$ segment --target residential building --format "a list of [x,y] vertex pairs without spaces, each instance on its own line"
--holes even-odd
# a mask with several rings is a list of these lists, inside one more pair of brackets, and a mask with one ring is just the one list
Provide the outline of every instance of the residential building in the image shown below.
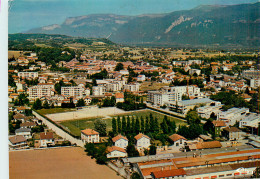
[[215,106],[208,105],[210,106],[205,106],[199,107],[196,109],[199,115],[203,118],[209,119],[212,115],[217,116],[218,113],[222,111],[221,110],[222,104],[220,103],[213,103],[217,105],[216,106],[214,105]]
[[120,88],[120,84],[115,82],[110,83],[106,84],[106,91],[109,92],[116,92],[122,90]]
[[20,128],[15,130],[15,135],[23,136],[27,139],[28,139],[32,138],[31,133],[31,129],[29,128]]
[[11,136],[13,137],[9,137],[9,148],[12,150],[19,149],[23,149],[28,148],[27,141],[27,139],[23,136]]
[[34,122],[23,122],[25,123],[21,123],[20,126],[22,128],[32,128],[36,126],[36,123]]
[[138,150],[147,149],[149,148],[151,144],[150,145],[150,140],[151,140],[149,136],[148,138],[148,136],[141,133],[140,133],[134,137],[136,140],[136,146]]
[[198,77],[201,73],[201,70],[199,69],[189,69],[189,73],[190,75],[194,75],[196,73]]
[[103,86],[93,86],[92,91],[93,91],[92,95],[93,93],[93,96],[104,96],[105,92],[106,92],[106,88]]
[[86,130],[81,130],[81,140],[85,143],[98,143],[100,142],[99,133],[96,131],[92,129],[84,129]]
[[45,131],[46,132],[41,132],[40,135],[40,147],[46,147],[51,146],[55,144],[54,141],[54,137],[53,132],[49,132]]
[[242,76],[246,78],[259,78],[260,74],[260,70],[251,69],[249,70],[245,70],[242,72]]
[[187,140],[186,138],[182,136],[177,134],[172,134],[174,135],[169,136],[169,138],[172,142],[171,146],[168,146],[178,151],[180,151],[180,149],[184,149],[186,144]]
[[107,158],[118,158],[127,157],[127,152],[123,148],[115,146],[111,146],[113,147],[108,147],[107,150],[108,154],[107,152]]
[[70,86],[68,87],[61,87],[61,95],[63,95],[67,97],[69,97],[82,98],[83,96],[83,94],[84,88],[76,86]]
[[250,79],[250,87],[254,88],[258,88],[260,85],[260,77],[259,79],[260,73],[258,77],[259,78],[254,78]]
[[145,82],[145,75],[138,75],[137,77],[137,81],[143,82],[144,80]]
[[242,134],[242,131],[239,129],[235,127],[227,127],[223,129],[222,134],[224,136],[229,140],[239,140],[244,138]]
[[50,97],[54,95],[54,90],[52,88],[48,87],[33,86],[29,88],[28,87],[29,99],[34,99],[44,97]]
[[138,83],[134,83],[132,84],[126,84],[124,85],[124,89],[127,91],[134,92],[138,92],[139,90],[139,88],[140,84]]
[[124,136],[123,136],[120,134],[118,135],[113,138],[112,139],[112,140],[114,144],[114,146],[126,149],[126,148],[128,145],[128,139]]
[[117,93],[115,94],[116,102],[116,103],[120,102],[124,102],[124,93]]
[[38,78],[38,72],[18,72],[18,77],[21,78],[19,77],[26,78]]
[[215,136],[217,137],[221,136],[222,129],[226,127],[226,125],[224,121],[220,120],[215,120],[211,123],[213,123],[215,130]]

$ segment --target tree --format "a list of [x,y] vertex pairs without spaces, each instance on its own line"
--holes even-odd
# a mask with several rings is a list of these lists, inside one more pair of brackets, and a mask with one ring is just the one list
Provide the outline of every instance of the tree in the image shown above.
[[130,116],[127,116],[127,124],[125,125],[127,125],[126,129],[127,133],[131,132],[131,127]]
[[201,120],[200,117],[200,115],[199,117],[197,111],[191,110],[189,111],[188,112],[185,118],[186,119],[188,124],[195,123],[199,124]]
[[137,135],[140,131],[140,122],[138,117],[136,117],[135,124],[135,132]]
[[144,133],[145,131],[145,125],[144,120],[142,115],[141,118],[141,132]]
[[149,132],[154,132],[155,130],[155,123],[152,113],[150,113],[150,128]]
[[116,68],[115,66],[115,71],[119,71],[124,69],[124,67],[122,63],[117,63]]
[[117,118],[117,132],[120,133],[121,133],[122,129],[121,120],[119,116]]
[[135,133],[135,127],[136,123],[135,125],[135,119],[133,115],[132,117],[132,124],[131,131],[134,135]]
[[92,86],[97,86],[97,82],[95,78],[93,78],[92,81]]
[[190,99],[189,96],[188,96],[184,94],[182,96],[182,100],[189,100]]
[[37,98],[33,105],[33,109],[38,110],[42,108],[42,104],[39,98]]
[[76,105],[78,107],[85,106],[85,102],[82,98],[80,99],[79,99]]
[[124,115],[122,118],[122,133],[125,134],[126,132],[126,120]]
[[158,118],[155,118],[154,121],[154,132],[159,133],[159,129]]
[[167,116],[165,115],[162,123],[161,124],[161,128],[164,134],[168,134],[169,132],[167,122]]
[[96,119],[94,122],[94,128],[98,133],[99,131],[100,136],[106,136],[106,122],[104,120]]
[[149,155],[156,155],[156,146],[155,145],[152,145],[150,146]]
[[46,99],[43,104],[43,108],[48,109],[51,107],[49,105]]
[[208,133],[212,134],[215,133],[214,126],[211,119],[208,119],[206,123],[204,123],[203,128],[203,130],[207,132]]
[[133,174],[132,172],[131,179],[141,179],[142,178],[138,172],[134,172]]
[[150,117],[146,116],[145,127],[145,133],[148,133],[150,130],[150,123],[149,118]]
[[113,116],[112,121],[112,129],[114,136],[117,132],[117,124],[115,118]]
[[134,145],[130,143],[127,147],[126,150],[129,158],[130,157],[138,157],[139,155],[139,153],[136,149]]

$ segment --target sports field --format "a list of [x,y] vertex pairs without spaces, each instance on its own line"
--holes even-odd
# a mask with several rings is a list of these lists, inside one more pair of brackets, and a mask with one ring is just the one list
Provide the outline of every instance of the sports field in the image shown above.
[[9,173],[10,179],[44,179],[48,178],[63,179],[70,179],[74,178],[79,179],[97,179],[101,178],[112,179],[117,179],[121,178],[113,170],[109,168],[105,165],[100,165],[96,164],[95,159],[91,159],[91,157],[87,156],[83,149],[78,147],[73,147],[69,148],[65,148],[47,149],[40,150],[18,151],[9,151]]
[[[129,115],[131,119],[132,117],[132,116],[141,118],[140,117],[142,116],[144,119],[145,121],[146,116],[149,116],[151,112],[152,114],[155,118],[158,118],[158,123],[161,123],[164,117],[164,115],[160,113],[155,112],[148,109],[144,110],[138,111],[135,111],[122,114],[114,115],[113,115],[105,117],[98,117],[86,118],[75,120],[68,120],[60,121],[59,123],[69,130],[71,133],[77,136],[80,136],[80,131],[86,128],[94,128],[94,122],[97,118],[101,119],[105,121],[107,125],[107,131],[113,130],[112,129],[112,117],[118,118],[116,117],[119,116],[127,116]],[[175,121],[177,126],[185,124],[185,122],[176,118],[167,116],[169,117],[167,118],[173,121],[174,120]]]

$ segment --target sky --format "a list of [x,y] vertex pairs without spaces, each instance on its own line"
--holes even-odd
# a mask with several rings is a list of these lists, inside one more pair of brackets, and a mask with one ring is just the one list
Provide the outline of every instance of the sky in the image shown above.
[[227,5],[259,2],[259,0],[13,0],[11,8],[9,9],[8,22],[8,29],[9,33],[17,33],[24,32],[30,29],[44,26],[54,24],[62,24],[67,17],[72,17],[91,14],[109,14],[128,15],[132,15],[166,13],[175,11],[180,10],[186,10],[194,8],[200,5]]

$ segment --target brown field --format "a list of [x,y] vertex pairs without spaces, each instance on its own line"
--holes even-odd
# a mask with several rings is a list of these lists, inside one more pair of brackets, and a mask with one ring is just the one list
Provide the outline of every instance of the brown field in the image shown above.
[[48,179],[57,178],[73,178],[80,179],[80,178],[97,179],[103,178],[110,179],[118,179],[122,177],[117,176],[116,172],[104,165],[100,165],[96,164],[95,159],[91,159],[84,151],[84,149],[77,147],[67,148],[45,149],[41,150],[19,151],[9,151],[9,171],[10,179],[24,179],[36,179],[50,178]]
[[8,58],[13,58],[11,57],[18,58],[20,56],[20,52],[22,51],[8,51]]
[[169,86],[169,84],[159,83],[153,82],[143,81],[145,82],[141,83],[140,90],[143,91],[158,90],[163,87],[165,86]]

